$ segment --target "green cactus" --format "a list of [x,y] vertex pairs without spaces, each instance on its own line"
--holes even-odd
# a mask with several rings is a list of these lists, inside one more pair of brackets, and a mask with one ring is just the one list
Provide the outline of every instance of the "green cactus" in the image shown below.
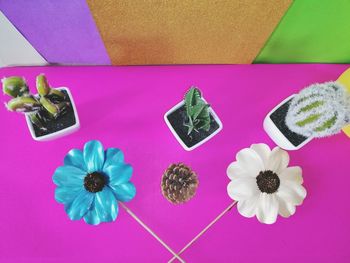
[[332,135],[338,133],[346,125],[350,122],[350,98],[348,93],[345,88],[336,82],[326,82],[328,83],[314,84],[304,89],[294,97],[290,105],[286,118],[286,123],[290,130],[306,137],[323,137]]
[[40,74],[36,79],[36,83],[38,94],[41,96],[45,96],[49,94],[51,89],[47,81],[46,77],[42,74]]
[[36,82],[38,93],[41,96],[56,97],[60,99],[64,99],[65,96],[64,93],[59,90],[50,88],[50,87],[45,76],[46,75],[41,74],[37,76],[36,81]]
[[209,131],[210,127],[210,113],[209,111],[210,105],[205,102],[202,98],[201,91],[195,87],[191,87],[189,91],[186,93],[184,101],[187,115],[188,119],[188,123],[184,123],[185,126],[188,127],[188,136],[194,131],[198,132],[201,130]]
[[40,102],[35,98],[32,96],[21,96],[11,99],[7,104],[7,106],[8,110],[12,111],[23,112],[33,112],[39,110],[41,106]]
[[6,104],[7,109],[11,111],[22,112],[27,114],[34,125],[43,130],[46,130],[45,123],[58,117],[65,113],[69,103],[65,102],[65,94],[59,90],[50,87],[45,76],[42,74],[37,76],[36,82],[38,94],[38,96],[34,96],[30,94],[28,86],[23,78],[19,77],[11,77],[2,79],[3,88],[3,92],[13,98]]
[[25,94],[29,94],[29,89],[26,83],[24,78],[20,77],[12,76],[14,77],[3,78],[2,81],[3,89],[4,93],[9,95],[10,96],[16,98],[14,97],[22,96]]

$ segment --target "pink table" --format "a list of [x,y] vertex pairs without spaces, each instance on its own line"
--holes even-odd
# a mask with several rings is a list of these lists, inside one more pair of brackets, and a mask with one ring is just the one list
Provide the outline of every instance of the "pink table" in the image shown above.
[[[81,148],[86,141],[97,138],[107,147],[119,147],[124,151],[127,161],[134,166],[133,181],[137,188],[137,196],[128,206],[165,241],[177,252],[226,207],[231,201],[226,192],[228,181],[226,169],[238,150],[258,141],[274,145],[261,127],[265,114],[284,98],[311,83],[336,79],[348,66],[344,65],[256,65],[249,66],[100,67],[55,67],[9,68],[0,70],[0,76],[24,75],[33,90],[36,74],[45,73],[53,86],[66,86],[71,89],[79,112],[82,127],[78,132],[58,140],[47,142],[36,142],[31,139],[23,116],[8,112],[0,106],[1,132],[1,149],[0,157],[2,166],[0,190],[0,262],[127,262],[166,262],[173,256],[121,208],[116,222],[93,227],[81,221],[70,221],[61,205],[54,200],[54,185],[52,181],[52,175],[56,167],[62,164],[64,155],[72,148]],[[303,168],[305,184],[308,194],[304,203],[290,219],[279,219],[275,225],[262,225],[255,219],[249,219],[239,216],[235,207],[183,254],[183,259],[189,262],[345,262],[350,259],[350,213],[349,190],[350,178],[345,166],[349,163],[350,140],[341,134],[330,138],[313,141],[301,150],[290,153],[292,165],[299,165]],[[204,145],[192,152],[185,152],[167,128],[163,120],[163,114],[180,100],[188,87],[193,84],[199,86],[223,122],[224,130]],[[196,197],[185,205],[174,206],[163,198],[160,191],[160,180],[162,173],[171,162],[186,162],[199,174],[200,184]],[[8,100],[4,95],[2,101]]]

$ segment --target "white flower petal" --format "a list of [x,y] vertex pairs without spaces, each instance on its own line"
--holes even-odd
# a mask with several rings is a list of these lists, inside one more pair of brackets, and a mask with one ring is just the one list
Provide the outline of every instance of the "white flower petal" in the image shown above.
[[237,161],[235,161],[230,164],[227,169],[227,174],[228,176],[231,180],[242,177],[245,177],[254,176],[248,173],[250,172],[248,172],[241,167]]
[[265,167],[267,166],[268,161],[271,151],[270,147],[267,145],[263,143],[258,143],[260,144],[252,144],[250,148],[254,150],[259,156],[262,160]]
[[297,183],[285,181],[281,181],[280,187],[276,193],[278,197],[286,202],[290,203],[294,205],[301,205],[303,201],[306,196],[306,192],[305,188],[301,185]]
[[287,152],[278,147],[275,147],[272,151],[269,157],[267,164],[266,169],[269,170],[273,171],[278,174],[284,169],[288,166],[289,160],[289,156]]
[[245,178],[241,178],[235,179],[230,182],[227,187],[228,195],[234,200],[239,201],[249,199],[255,195],[259,193],[255,178],[247,177]]
[[260,171],[264,170],[264,165],[262,160],[257,153],[253,150],[249,148],[245,148],[238,152],[236,156],[236,159],[241,167],[251,175],[255,177],[258,175]]
[[301,167],[297,166],[293,167],[288,167],[283,170],[279,175],[280,180],[283,181],[285,180],[301,184],[303,183],[302,171]]
[[262,223],[268,224],[272,224],[276,222],[278,214],[279,206],[278,200],[275,194],[273,194],[261,193],[259,199],[257,209],[257,216],[258,220]]
[[254,217],[256,213],[256,210],[259,198],[258,198],[260,194],[258,194],[246,200],[239,201],[237,205],[238,212],[243,216],[250,218],[250,217]]
[[285,201],[280,198],[278,198],[279,202],[279,213],[281,216],[286,218],[294,214],[296,210],[295,206],[292,204]]

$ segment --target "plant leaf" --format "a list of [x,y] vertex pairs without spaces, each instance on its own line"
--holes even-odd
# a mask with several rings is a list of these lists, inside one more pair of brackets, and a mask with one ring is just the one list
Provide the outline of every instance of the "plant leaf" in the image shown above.
[[59,113],[59,108],[53,103],[48,99],[45,97],[40,97],[40,102],[45,109],[51,116],[56,117]]
[[50,87],[45,76],[46,75],[41,74],[37,76],[36,81],[37,90],[39,94],[39,95],[44,96],[48,95],[50,91]]
[[16,97],[24,95],[29,93],[29,90],[27,85],[25,79],[21,77],[13,76],[14,77],[3,78],[2,81],[3,88],[3,92],[8,95],[15,98]]
[[185,98],[185,105],[187,110],[189,110],[191,106],[192,107],[197,104],[201,101],[201,93],[199,89],[195,87],[191,87],[189,91],[186,93]]
[[207,118],[205,117],[209,116],[209,105],[203,102],[193,107],[192,114],[193,112],[193,119],[202,118]]
[[43,130],[47,130],[46,126],[45,128],[44,126],[41,119],[39,114],[37,113],[31,113],[29,116],[32,123],[38,127],[39,129]]
[[208,118],[202,119],[201,119],[199,123],[196,127],[198,130],[202,129],[206,131],[208,131],[210,128],[210,115]]
[[40,104],[34,97],[30,96],[24,96],[22,97],[17,97],[12,99],[8,102],[6,106],[7,106],[8,110],[12,111],[23,112],[30,112],[37,111],[41,106]]
[[186,93],[185,98],[185,106],[187,115],[189,119],[189,124],[184,125],[189,128],[188,135],[194,130],[198,132],[200,130],[204,130],[208,131],[210,127],[210,114],[209,109],[210,105],[205,103],[201,97],[201,93],[199,89],[195,87],[191,87],[191,89]]

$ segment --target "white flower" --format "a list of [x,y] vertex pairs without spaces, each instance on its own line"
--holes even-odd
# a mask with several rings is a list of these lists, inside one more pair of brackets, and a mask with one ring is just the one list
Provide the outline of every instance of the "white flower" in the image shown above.
[[243,149],[236,154],[236,161],[230,164],[227,169],[228,176],[231,180],[227,187],[228,195],[233,199],[237,201],[237,207],[240,214],[246,217],[252,217],[256,216],[261,223],[271,224],[275,222],[279,213],[282,217],[288,217],[294,214],[297,205],[301,205],[306,195],[306,190],[302,185],[303,181],[301,168],[296,166],[294,167],[288,167],[289,160],[289,156],[287,152],[277,147],[272,150],[265,144],[254,144],[249,148]]

